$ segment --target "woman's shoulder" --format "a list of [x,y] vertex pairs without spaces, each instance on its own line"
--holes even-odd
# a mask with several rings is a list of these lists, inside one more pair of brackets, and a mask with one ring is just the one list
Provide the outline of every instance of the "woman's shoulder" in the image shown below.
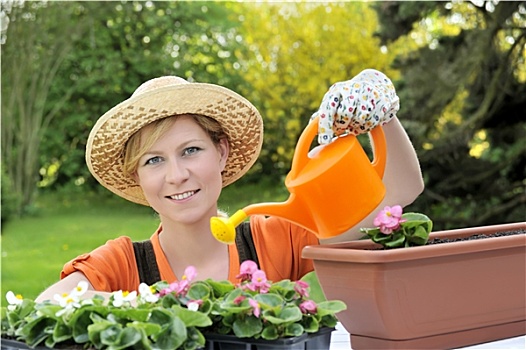
[[113,239],[108,240],[103,244],[93,250],[90,254],[101,254],[123,252],[128,252],[133,251],[133,243],[131,238],[127,236],[120,236]]
[[104,244],[94,249],[90,252],[79,255],[64,265],[61,275],[62,278],[76,271],[83,272],[96,290],[111,291],[121,289],[123,285],[129,286],[129,281],[133,280],[135,274],[134,251],[131,239],[125,235],[117,238],[109,240]]
[[112,262],[118,262],[119,260],[126,259],[133,251],[133,247],[131,238],[124,236],[109,240],[105,243],[97,247],[91,251],[80,255],[70,261],[74,265],[90,260],[93,263],[98,263],[106,265]]

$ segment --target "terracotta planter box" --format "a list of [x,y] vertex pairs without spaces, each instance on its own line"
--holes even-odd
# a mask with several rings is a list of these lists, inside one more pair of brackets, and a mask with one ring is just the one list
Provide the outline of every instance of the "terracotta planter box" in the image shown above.
[[[308,246],[303,251],[303,257],[313,259],[319,280],[328,299],[339,299],[347,304],[348,309],[338,314],[338,318],[350,334],[353,349],[397,349],[454,348],[487,342],[526,334],[526,234],[515,235],[389,250],[370,250],[380,246],[368,240],[320,246]],[[453,238],[526,229],[526,222],[433,232],[431,238]]]

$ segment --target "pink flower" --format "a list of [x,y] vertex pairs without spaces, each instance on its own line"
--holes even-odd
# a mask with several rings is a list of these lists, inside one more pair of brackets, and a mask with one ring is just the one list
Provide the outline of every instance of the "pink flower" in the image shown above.
[[261,293],[267,293],[270,288],[270,285],[267,280],[265,272],[261,270],[256,270],[252,275],[251,282],[246,285],[247,288],[252,291],[258,291]]
[[400,223],[407,221],[402,218],[402,208],[400,205],[396,205],[392,207],[387,206],[382,210],[379,213],[375,218],[373,222],[374,225],[379,227],[380,231],[386,235],[391,234],[400,227]]
[[237,297],[233,300],[233,303],[237,305],[238,305],[246,299],[246,297],[242,295],[241,295]]
[[297,293],[301,295],[300,296],[307,298],[309,297],[308,288],[309,288],[309,284],[308,283],[304,281],[299,280],[295,282],[295,284],[294,288]]
[[260,307],[259,303],[255,300],[253,299],[249,299],[249,303],[251,307],[252,305],[253,311],[253,315],[258,318],[259,318],[260,314]]
[[168,287],[163,289],[159,292],[159,296],[161,296],[161,297],[174,292],[179,289],[179,284],[176,280],[175,282],[171,283]]
[[171,293],[175,293],[177,295],[185,296],[188,291],[190,284],[197,274],[195,267],[189,265],[185,270],[184,274],[180,281],[176,281],[170,284],[169,287],[164,289],[159,292],[159,296],[163,296]]
[[197,275],[197,272],[195,267],[193,266],[188,266],[185,270],[182,280],[186,280],[189,282],[193,281]]
[[237,279],[241,279],[242,281],[246,281],[251,279],[254,272],[258,270],[257,264],[253,261],[249,260],[245,260],[240,266],[240,272],[241,273],[236,276]]
[[190,284],[196,276],[197,274],[195,267],[191,266],[188,266],[185,270],[184,274],[179,282],[179,283],[176,289],[174,290],[177,295],[180,295],[185,296],[188,291]]
[[309,300],[302,302],[299,306],[299,307],[302,313],[307,314],[307,313],[314,314],[317,312],[317,306],[315,302],[311,300]]

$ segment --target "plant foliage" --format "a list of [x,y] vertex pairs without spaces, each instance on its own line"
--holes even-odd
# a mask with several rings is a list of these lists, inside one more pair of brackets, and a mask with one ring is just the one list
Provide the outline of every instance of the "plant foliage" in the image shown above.
[[[335,314],[347,308],[342,301],[313,300],[308,298],[309,284],[303,281],[293,282],[287,279],[274,283],[265,280],[263,271],[255,270],[245,275],[242,283],[235,285],[228,281],[192,281],[192,275],[186,271],[182,281],[169,284],[163,280],[151,286],[143,284],[139,287],[139,294],[120,291],[112,293],[108,301],[98,294],[91,298],[81,298],[87,287],[87,283],[81,284],[69,293],[55,296],[55,304],[49,301],[38,303],[7,292],[8,305],[2,308],[1,322],[2,336],[14,338],[32,347],[42,345],[51,348],[77,344],[98,349],[195,349],[204,347],[207,333],[235,335],[240,338],[259,338],[272,340],[316,332],[322,327],[334,327],[337,322]],[[307,277],[311,283],[318,283],[312,276]],[[256,283],[252,277],[257,271],[258,277]]]

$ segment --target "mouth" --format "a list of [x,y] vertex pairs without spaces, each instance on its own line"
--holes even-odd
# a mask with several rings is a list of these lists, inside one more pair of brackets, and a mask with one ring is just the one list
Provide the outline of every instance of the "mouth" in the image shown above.
[[195,190],[193,191],[189,191],[173,195],[169,196],[166,196],[166,198],[174,200],[184,200],[189,198],[193,196],[197,193],[199,192],[199,190]]

